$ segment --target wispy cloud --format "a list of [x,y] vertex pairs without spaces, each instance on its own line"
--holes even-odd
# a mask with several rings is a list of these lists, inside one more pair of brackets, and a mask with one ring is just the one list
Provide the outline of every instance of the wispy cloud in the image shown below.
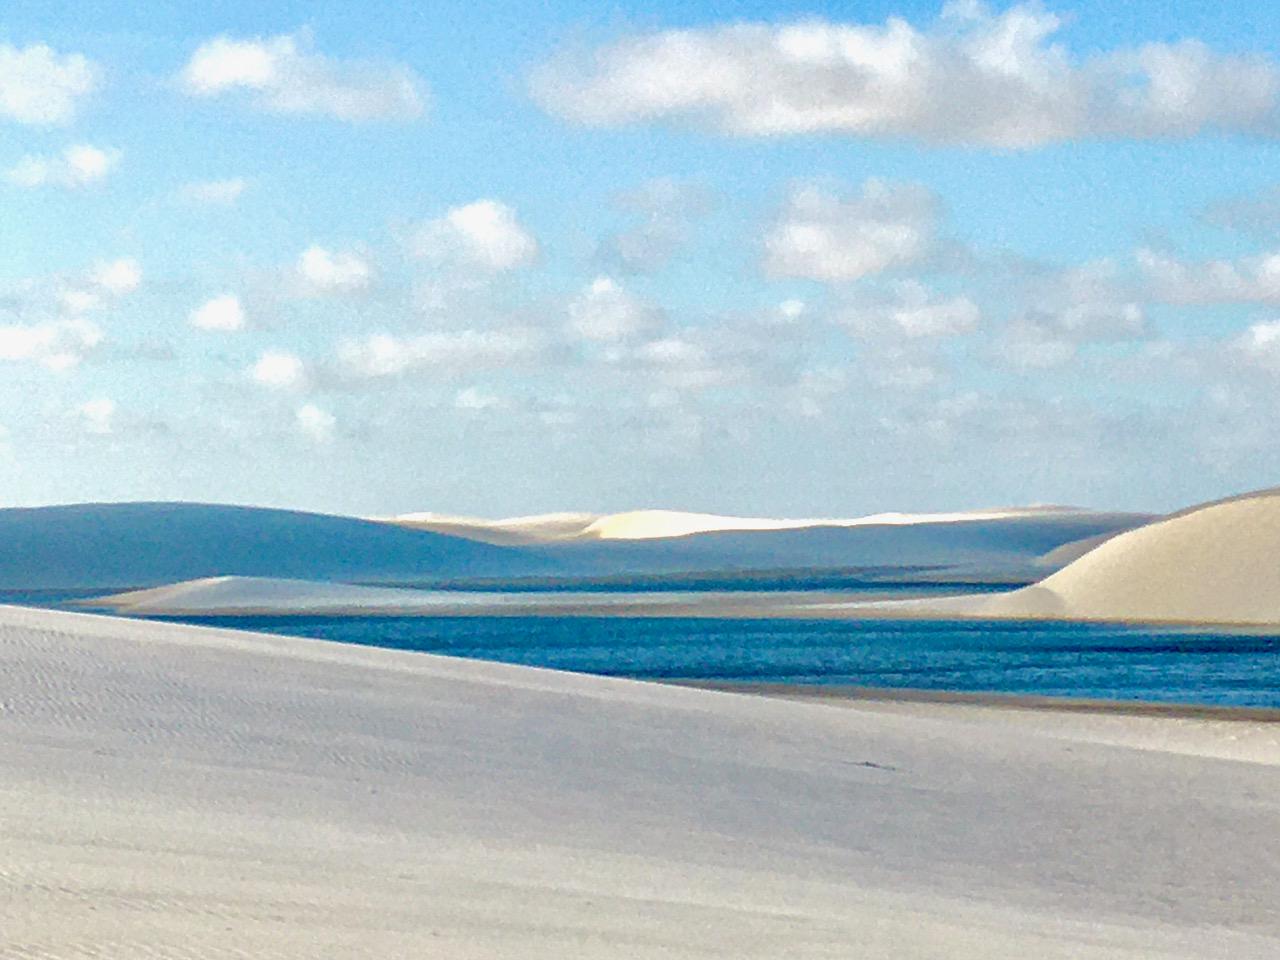
[[427,84],[407,65],[335,59],[314,51],[309,33],[243,39],[222,35],[199,45],[179,76],[180,86],[191,96],[209,98],[240,91],[250,94],[253,105],[273,113],[320,116],[346,121],[404,121],[422,117],[427,105]]
[[362,339],[349,339],[339,345],[338,360],[342,376],[352,381],[396,376],[412,372],[432,372],[448,377],[479,369],[503,369],[524,366],[546,356],[547,338],[530,328],[514,327],[506,329],[480,330],[472,329],[444,332],[431,332],[402,337],[379,333]]
[[856,195],[846,197],[821,185],[799,185],[790,192],[784,207],[764,237],[764,268],[769,275],[832,282],[852,281],[887,271],[917,266],[937,252],[941,209],[937,196],[921,185],[893,183],[874,179],[866,181]]
[[243,178],[229,178],[217,180],[199,181],[185,184],[178,189],[178,197],[187,203],[211,206],[230,206],[235,204],[249,187],[248,181]]
[[5,173],[6,179],[14,185],[26,188],[57,187],[74,189],[88,186],[104,180],[119,163],[122,156],[121,151],[109,148],[100,148],[85,143],[68,147],[59,155],[27,155]]

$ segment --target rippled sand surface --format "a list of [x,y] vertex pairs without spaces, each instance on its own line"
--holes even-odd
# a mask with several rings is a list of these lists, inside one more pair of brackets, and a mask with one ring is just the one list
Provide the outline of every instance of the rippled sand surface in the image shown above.
[[1269,724],[1152,717],[1108,718],[953,704],[812,703],[638,683],[289,638],[0,607],[0,957],[877,958],[1280,957],[1280,760]]

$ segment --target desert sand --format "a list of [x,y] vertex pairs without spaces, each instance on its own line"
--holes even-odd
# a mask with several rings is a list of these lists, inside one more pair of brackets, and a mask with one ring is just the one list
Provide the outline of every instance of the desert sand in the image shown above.
[[[989,520],[899,522],[889,517],[834,526],[792,526],[803,521],[759,521],[773,529],[708,531],[684,536],[664,535],[709,522],[663,511],[642,511],[625,519],[582,514],[558,514],[501,521],[415,521],[405,524],[286,510],[217,504],[144,502],[0,509],[0,590],[113,588],[119,590],[228,575],[381,584],[435,584],[537,578],[555,580],[738,571],[924,566],[957,568],[969,580],[979,568],[1008,583],[1010,568],[1022,582],[1044,572],[1036,558],[1069,542],[1131,528],[1150,519],[1148,515],[1064,510],[1005,511]],[[626,540],[609,532],[629,530],[645,536]],[[610,536],[583,535],[589,527]],[[723,527],[733,518],[710,518]]]
[[0,608],[0,957],[16,957],[747,958],[1273,958],[1280,954],[1280,764],[1273,724],[1119,717],[1104,730],[1086,716],[924,703],[831,705],[639,683],[313,641],[54,612]]
[[130,615],[189,617],[212,616],[394,616],[783,616],[793,609],[806,609],[815,602],[842,604],[841,595],[814,591],[688,591],[592,592],[530,591],[518,592],[408,589],[289,579],[222,576],[188,581],[74,601],[69,605]]
[[539,543],[605,540],[647,540],[683,537],[706,533],[779,531],[827,527],[887,526],[965,522],[1023,517],[1042,517],[1088,513],[1078,507],[1034,506],[933,513],[887,512],[852,518],[777,518],[732,516],[662,509],[644,509],[611,514],[564,512],[494,520],[434,513],[413,513],[378,519],[401,525],[496,543]]
[[1280,625],[1280,491],[1268,490],[1198,506],[1106,540],[1037,584],[1003,594],[870,605],[853,611],[871,615],[1084,620],[1259,625]]

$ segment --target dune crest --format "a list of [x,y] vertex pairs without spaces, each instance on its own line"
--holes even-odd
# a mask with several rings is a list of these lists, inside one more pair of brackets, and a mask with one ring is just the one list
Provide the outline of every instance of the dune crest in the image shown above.
[[1035,585],[1003,594],[871,605],[863,612],[932,617],[1055,619],[1211,624],[1280,625],[1280,491],[1268,490],[1194,507],[1110,538]]
[[674,538],[709,533],[798,530],[820,527],[897,526],[1060,515],[1075,515],[1085,512],[1080,508],[1060,506],[1028,506],[927,513],[885,512],[851,518],[780,518],[736,516],[662,509],[643,509],[610,514],[563,512],[492,520],[475,517],[422,512],[377,519],[400,525],[501,543],[565,542],[599,540],[645,540]]

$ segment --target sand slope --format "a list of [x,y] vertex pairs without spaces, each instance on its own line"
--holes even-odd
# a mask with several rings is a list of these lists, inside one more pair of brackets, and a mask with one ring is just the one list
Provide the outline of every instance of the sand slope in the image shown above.
[[[957,709],[910,703],[895,711],[776,701],[292,639],[0,607],[0,957],[369,958],[769,958],[1159,958],[1269,960],[1280,954],[1280,784],[1274,732],[1241,723],[1230,738],[1256,740],[1255,763],[1214,757],[1213,730],[1193,721],[1150,721],[1121,735],[1076,727],[1070,715],[1022,723],[1023,711],[976,712],[957,723]],[[1170,748],[1189,732],[1196,755]]]
[[73,606],[139,616],[291,616],[295,615],[356,616],[390,615],[409,616],[692,616],[752,616],[785,615],[791,608],[812,603],[812,595],[770,591],[644,591],[640,592],[478,591],[386,588],[328,582],[229,576],[199,579],[71,602]]
[[1035,585],[1004,594],[873,606],[864,612],[901,613],[905,615],[1067,619],[1220,624],[1280,624],[1280,491],[1264,491],[1188,509],[1159,521],[1109,539]]
[[608,577],[657,573],[890,565],[1025,564],[1064,542],[1145,522],[1146,516],[1071,511],[1018,513],[986,520],[854,523],[849,526],[709,532],[681,537],[646,536],[639,540],[577,535],[603,521],[594,515],[560,514],[493,522],[482,530],[457,518],[448,523],[421,521],[404,525],[353,518],[273,509],[190,503],[120,503],[0,510],[0,589],[126,588],[229,575],[289,579],[404,583],[477,579]]
[[576,541],[546,547],[546,556],[566,565],[639,572],[659,571],[882,567],[932,567],[935,571],[971,571],[982,578],[988,571],[1033,579],[1043,573],[1039,558],[1062,544],[1092,536],[1130,529],[1152,519],[1145,515],[1068,511],[1060,512],[1033,512],[996,517],[906,522],[889,521],[776,529],[707,531],[678,537]]
[[353,518],[273,509],[190,503],[115,503],[0,510],[0,588],[25,589],[148,585],[218,575],[293,577],[320,580],[376,580],[479,576],[507,577],[558,572],[553,560],[531,552]]
[[637,541],[686,537],[707,533],[746,532],[955,523],[1021,518],[1078,517],[1096,513],[1079,508],[1054,506],[1034,506],[933,513],[887,512],[851,518],[778,518],[733,516],[662,509],[644,509],[611,514],[567,512],[492,520],[474,517],[431,513],[412,513],[379,519],[399,525],[469,537],[483,542],[506,543],[558,543],[609,540]]

